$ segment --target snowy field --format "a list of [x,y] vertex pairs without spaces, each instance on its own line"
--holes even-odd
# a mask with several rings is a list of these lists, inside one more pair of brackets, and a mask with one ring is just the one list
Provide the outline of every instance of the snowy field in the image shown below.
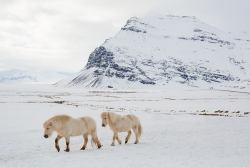
[[[191,89],[147,90],[108,90],[104,91],[76,89],[68,89],[40,86],[23,86],[18,88],[14,86],[6,86],[0,85],[0,130],[1,134],[0,143],[0,167],[58,167],[56,166],[66,167],[70,166],[75,167],[81,166],[102,167],[179,167],[250,167],[250,93],[243,92]],[[71,139],[71,152],[67,153],[63,151],[58,153],[54,147],[54,143],[55,133],[50,139],[44,139],[42,125],[45,120],[56,114],[68,114],[75,117],[88,115],[93,117],[97,121],[98,131],[98,135],[103,145],[100,150],[93,148],[90,143],[85,151],[80,151],[82,144],[82,137],[75,137]],[[124,145],[125,134],[120,134],[124,144],[111,147],[112,133],[110,129],[101,127],[100,113],[103,111],[110,111],[122,114],[132,113],[137,115],[141,120],[143,128],[143,132],[140,144],[134,146],[134,136],[130,139],[129,144]],[[60,143],[61,150],[65,147],[63,139]]]

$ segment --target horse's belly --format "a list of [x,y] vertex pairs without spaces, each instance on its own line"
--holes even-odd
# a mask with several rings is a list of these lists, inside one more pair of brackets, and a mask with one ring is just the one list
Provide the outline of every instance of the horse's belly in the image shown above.
[[122,122],[124,121],[120,122],[118,126],[118,130],[121,132],[126,132],[130,130],[131,130],[132,127],[130,122],[124,122],[126,121]]
[[80,128],[79,129],[75,129],[71,132],[71,136],[78,136],[83,135],[87,133],[87,130]]
[[119,132],[126,132],[130,130],[132,128],[127,128],[121,127],[123,128],[119,128]]

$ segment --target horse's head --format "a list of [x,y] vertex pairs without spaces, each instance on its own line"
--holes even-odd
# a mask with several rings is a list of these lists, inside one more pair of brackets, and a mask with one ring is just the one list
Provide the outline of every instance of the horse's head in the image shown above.
[[51,136],[54,130],[53,122],[49,121],[47,121],[43,124],[44,132],[44,138],[47,138]]
[[102,123],[102,127],[104,127],[108,124],[109,118],[108,114],[110,113],[106,112],[102,112],[101,115]]

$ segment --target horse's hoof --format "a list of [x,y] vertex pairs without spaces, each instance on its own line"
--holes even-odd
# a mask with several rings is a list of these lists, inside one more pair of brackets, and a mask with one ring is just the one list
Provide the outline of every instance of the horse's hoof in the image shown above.
[[129,142],[126,140],[125,143],[126,144]]
[[100,149],[102,146],[103,145],[98,145],[98,149]]
[[85,150],[87,148],[83,147],[79,150]]
[[58,147],[56,147],[56,149],[59,153],[60,152],[60,148]]
[[134,144],[138,144],[137,140],[135,143],[134,141]]
[[68,152],[71,150],[67,149],[63,151]]
[[112,142],[111,146],[115,146],[114,142],[113,144]]

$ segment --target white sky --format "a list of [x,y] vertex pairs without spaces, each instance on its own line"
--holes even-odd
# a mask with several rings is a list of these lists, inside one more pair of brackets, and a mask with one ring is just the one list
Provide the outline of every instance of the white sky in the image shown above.
[[250,0],[0,0],[0,70],[14,69],[24,69],[49,70],[67,72],[77,72],[84,66],[91,51],[102,43],[105,39],[114,36],[125,23],[127,19],[133,16],[143,16],[152,13],[183,15],[190,15],[195,16],[207,23],[217,27],[225,31],[242,32],[249,32],[250,26]]

